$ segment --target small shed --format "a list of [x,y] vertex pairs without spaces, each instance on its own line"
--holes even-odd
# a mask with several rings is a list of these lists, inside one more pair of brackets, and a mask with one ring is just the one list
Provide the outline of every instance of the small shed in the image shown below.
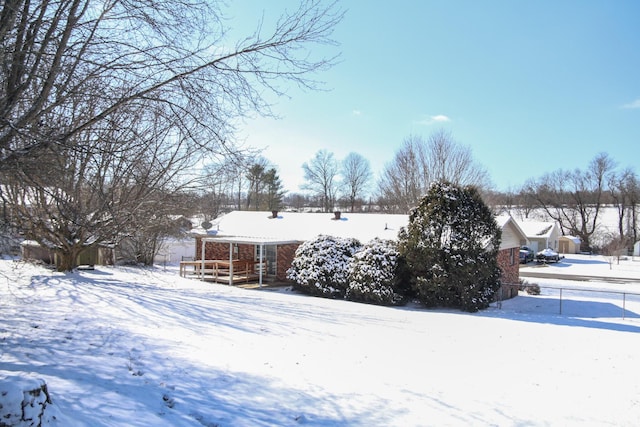
[[55,260],[55,255],[53,251],[48,248],[42,246],[37,242],[33,240],[25,240],[20,243],[21,249],[21,256],[23,260],[40,261],[46,264],[54,264]]
[[[38,242],[31,240],[26,240],[21,243],[21,255],[24,260],[40,261],[48,264],[57,266],[59,261],[54,249],[41,246]],[[76,260],[78,266],[86,265],[90,266],[97,265],[113,265],[113,248],[106,245],[100,245],[98,246],[88,247],[79,254]]]
[[558,252],[562,254],[575,254],[580,252],[581,240],[579,237],[566,235],[559,237],[559,247]]

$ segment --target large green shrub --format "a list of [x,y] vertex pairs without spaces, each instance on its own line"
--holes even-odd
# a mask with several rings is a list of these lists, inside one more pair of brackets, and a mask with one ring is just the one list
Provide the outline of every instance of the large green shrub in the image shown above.
[[346,296],[347,300],[383,305],[393,305],[401,303],[404,297],[395,289],[396,270],[398,257],[397,243],[389,240],[374,239],[357,252],[354,255],[349,265],[348,286]]
[[331,298],[341,298],[345,296],[348,284],[348,269],[349,263],[354,254],[362,247],[357,239],[340,238],[324,235],[320,235],[315,239],[307,241],[300,245],[296,251],[292,265],[287,272],[287,278],[295,282],[294,288],[306,294]]
[[411,213],[407,229],[402,230],[399,237],[399,248],[409,280],[417,298],[427,306],[453,307],[472,312],[488,307],[500,285],[499,281],[500,271],[497,262],[501,233],[492,213],[475,188],[470,186],[462,187],[446,182],[439,182],[432,185],[428,193]]

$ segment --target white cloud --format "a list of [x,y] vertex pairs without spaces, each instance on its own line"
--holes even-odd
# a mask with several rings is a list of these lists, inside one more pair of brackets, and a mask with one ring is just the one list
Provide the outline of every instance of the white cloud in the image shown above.
[[627,109],[640,109],[640,98],[622,106],[622,108]]
[[448,116],[439,114],[441,115],[435,115],[426,117],[421,119],[422,120],[417,121],[417,124],[428,126],[433,124],[440,123],[450,122],[451,120]]
[[357,116],[361,116],[362,114],[361,110],[354,109],[352,112],[352,115]]
[[444,115],[438,115],[434,116],[431,116],[431,119],[435,122],[447,122],[451,121],[450,118]]

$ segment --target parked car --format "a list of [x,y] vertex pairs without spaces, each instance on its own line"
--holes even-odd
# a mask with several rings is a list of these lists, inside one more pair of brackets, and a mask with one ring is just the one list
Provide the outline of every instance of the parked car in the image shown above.
[[526,246],[522,246],[520,249],[520,263],[526,264],[527,263],[534,260],[535,258],[535,254],[533,250]]
[[549,248],[547,248],[537,253],[536,258],[537,262],[559,262],[560,260],[560,255],[556,252],[553,250]]

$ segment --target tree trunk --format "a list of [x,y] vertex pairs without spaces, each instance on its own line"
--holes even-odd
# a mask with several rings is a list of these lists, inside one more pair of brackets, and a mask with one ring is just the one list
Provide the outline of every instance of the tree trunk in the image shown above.
[[77,267],[77,258],[79,251],[73,248],[68,250],[60,250],[56,252],[57,262],[57,271],[62,272],[72,271],[73,269]]

